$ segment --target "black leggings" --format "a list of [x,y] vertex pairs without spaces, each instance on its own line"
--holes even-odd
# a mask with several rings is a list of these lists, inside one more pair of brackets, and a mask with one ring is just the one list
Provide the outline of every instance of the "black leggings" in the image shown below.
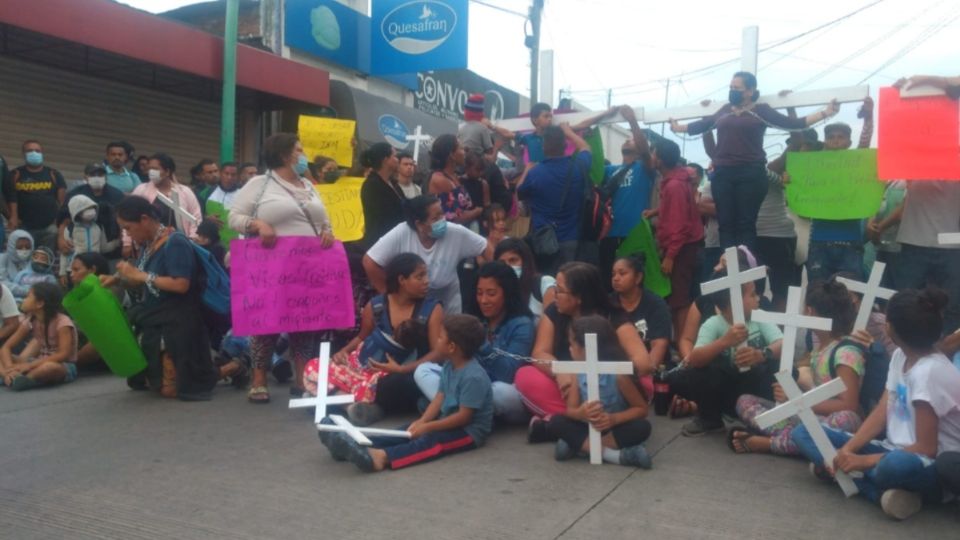
[[403,374],[390,374],[383,377],[378,381],[375,403],[381,406],[386,414],[398,414],[417,412],[417,401],[422,395],[414,379],[413,372]]
[[944,452],[937,457],[935,465],[940,483],[943,489],[956,495],[960,495],[960,452]]
[[728,369],[721,369],[718,364],[730,361],[722,358],[717,358],[705,367],[688,369],[680,372],[670,381],[675,393],[681,397],[696,402],[700,416],[703,420],[720,422],[723,412],[736,417],[736,402],[741,395],[749,394],[772,400],[773,396],[772,384],[776,381],[765,365],[754,366],[751,370],[742,373]]
[[[571,448],[579,451],[588,437],[588,424],[568,417],[564,415],[554,415],[547,425],[547,431],[551,438],[563,439]],[[644,419],[636,419],[615,426],[603,434],[611,433],[619,448],[626,448],[639,445],[649,438],[652,428],[650,423]]]

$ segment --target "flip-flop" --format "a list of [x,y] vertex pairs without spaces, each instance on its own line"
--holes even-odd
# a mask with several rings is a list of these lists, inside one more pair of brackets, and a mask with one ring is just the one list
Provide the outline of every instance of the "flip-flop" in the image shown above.
[[727,445],[735,454],[747,454],[753,452],[747,443],[746,440],[755,435],[747,430],[739,427],[735,427],[728,430],[727,437]]
[[269,403],[270,399],[270,395],[267,386],[255,386],[250,388],[247,395],[248,401],[252,403],[263,404]]
[[[691,416],[697,413],[697,407],[695,401],[687,400],[675,395],[670,405],[668,412],[668,417],[672,419],[683,418]],[[681,402],[683,403],[682,410],[680,406]]]

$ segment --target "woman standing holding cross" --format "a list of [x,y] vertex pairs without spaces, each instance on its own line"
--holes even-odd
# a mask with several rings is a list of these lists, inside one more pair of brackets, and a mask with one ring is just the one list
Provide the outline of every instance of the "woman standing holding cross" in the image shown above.
[[730,84],[729,102],[711,116],[683,125],[671,119],[671,130],[675,133],[701,134],[716,128],[718,141],[714,159],[715,175],[711,182],[712,193],[716,205],[721,247],[728,247],[745,244],[752,250],[756,249],[756,222],[759,209],[767,192],[766,155],[762,146],[767,126],[790,130],[802,129],[837,114],[839,106],[835,100],[822,110],[802,118],[792,118],[779,113],[767,104],[757,103],[759,96],[756,77],[750,72],[736,72]]

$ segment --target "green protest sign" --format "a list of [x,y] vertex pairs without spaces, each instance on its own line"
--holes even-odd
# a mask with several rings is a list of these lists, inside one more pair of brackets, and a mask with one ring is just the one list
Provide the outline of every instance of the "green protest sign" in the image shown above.
[[644,287],[663,297],[671,295],[671,279],[661,271],[661,263],[656,242],[648,219],[642,219],[623,241],[616,252],[617,257],[622,257],[637,253],[643,253],[645,257]]
[[857,149],[840,151],[790,152],[787,157],[787,170],[791,181],[786,185],[787,204],[794,213],[802,217],[839,220],[871,217],[879,210],[886,185],[878,179],[876,149]]
[[223,225],[220,229],[220,237],[221,243],[225,248],[229,250],[231,240],[239,238],[240,234],[229,226],[229,210],[224,207],[222,203],[212,200],[206,201],[206,215],[215,217],[220,220]]

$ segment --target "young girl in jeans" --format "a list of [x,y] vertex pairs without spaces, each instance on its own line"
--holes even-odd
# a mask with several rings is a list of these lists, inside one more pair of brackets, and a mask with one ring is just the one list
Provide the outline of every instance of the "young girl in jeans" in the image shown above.
[[[586,375],[560,374],[556,377],[567,402],[567,412],[553,416],[546,424],[546,430],[549,436],[556,439],[555,457],[559,462],[589,452],[588,426],[591,425],[602,433],[602,454],[605,462],[649,469],[652,465],[651,459],[642,443],[648,438],[651,432],[651,425],[645,418],[648,412],[648,404],[632,375],[599,375],[600,401],[587,401]],[[568,337],[571,356],[574,361],[584,361],[586,357],[585,346],[585,334],[597,334],[600,358],[626,359],[626,355],[619,344],[613,327],[607,319],[598,315],[590,315],[578,319],[571,324]]]
[[[48,283],[39,283],[32,286],[20,307],[26,318],[16,331],[0,350],[0,372],[4,384],[16,392],[40,386],[72,382],[77,378],[77,331],[71,319],[61,311],[62,293],[59,285]],[[32,337],[18,356],[12,353],[28,336]]]
[[[936,503],[941,497],[934,460],[940,453],[960,450],[960,373],[936,347],[942,326],[942,313],[948,299],[942,291],[928,289],[924,291],[904,290],[890,298],[887,309],[888,333],[899,347],[891,359],[885,391],[878,405],[855,434],[826,427],[827,436],[838,451],[833,463],[824,463],[808,431],[802,426],[793,431],[793,439],[803,455],[813,462],[815,474],[823,478],[837,468],[847,473],[862,472],[862,477],[854,480],[861,494],[872,501],[879,503],[886,514],[896,519],[905,519],[921,509],[922,499]],[[884,430],[887,437],[883,440],[875,440]]]

